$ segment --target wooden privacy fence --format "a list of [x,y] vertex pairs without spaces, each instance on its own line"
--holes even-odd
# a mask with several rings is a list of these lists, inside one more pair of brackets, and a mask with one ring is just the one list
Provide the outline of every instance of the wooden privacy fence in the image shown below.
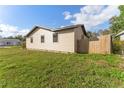
[[95,41],[89,41],[89,53],[93,53],[106,54],[110,54],[111,53],[111,49],[112,43],[111,36],[109,35],[103,35],[99,37],[99,40]]

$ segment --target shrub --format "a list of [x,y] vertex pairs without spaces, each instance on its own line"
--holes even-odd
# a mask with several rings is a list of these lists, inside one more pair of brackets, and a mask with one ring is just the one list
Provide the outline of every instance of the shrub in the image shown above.
[[26,47],[26,42],[22,42],[21,46],[23,46],[21,47],[25,49]]
[[123,54],[124,48],[124,41],[116,40],[114,40],[113,43],[113,53],[116,54]]

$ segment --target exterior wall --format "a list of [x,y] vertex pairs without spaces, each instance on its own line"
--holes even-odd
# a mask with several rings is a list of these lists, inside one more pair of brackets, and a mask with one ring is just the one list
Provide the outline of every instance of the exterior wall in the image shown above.
[[0,46],[3,46],[4,44],[4,42],[0,42]]
[[[49,31],[42,29],[36,29],[39,31],[35,31],[33,34],[26,38],[26,48],[29,49],[37,49],[42,50],[55,51],[70,52],[75,52],[74,49],[74,33],[73,29],[69,29],[61,31],[58,32],[58,42],[53,42],[53,34],[54,32]],[[44,41],[46,42],[42,43],[41,42],[41,35],[44,35]],[[33,43],[30,42],[30,37],[33,37]]]
[[79,40],[78,41],[78,47],[77,45],[78,49],[77,52],[82,53],[88,53],[89,51],[89,40],[87,39],[81,39]]
[[0,46],[10,46],[19,45],[20,43],[20,42],[8,41],[2,41],[4,42],[0,42]]
[[[30,36],[26,38],[26,48],[29,49],[43,50],[52,51],[70,52],[87,53],[93,53],[106,54],[110,54],[111,52],[111,36],[109,35],[100,36],[98,41],[89,41],[88,36],[87,38],[83,32],[83,31],[82,27],[75,27],[77,28],[73,28],[59,31],[58,32],[56,31],[58,34],[58,42],[53,42],[53,34],[54,32],[43,29],[35,29],[38,31],[34,31]],[[44,41],[46,42],[42,43],[41,42],[41,35],[44,35]],[[31,37],[33,37],[33,43],[30,42]]]
[[[88,53],[88,49],[89,50],[88,48],[89,46],[89,42],[88,37],[85,36],[83,32],[83,29],[80,27],[76,28],[75,29],[75,51],[81,53]],[[82,37],[83,35],[83,39]]]
[[124,41],[124,34],[120,36],[120,41]]

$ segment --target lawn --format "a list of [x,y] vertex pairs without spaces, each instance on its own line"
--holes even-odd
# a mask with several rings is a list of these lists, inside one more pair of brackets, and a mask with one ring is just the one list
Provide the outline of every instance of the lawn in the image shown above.
[[14,47],[12,48],[0,48],[0,87],[9,87],[14,88],[18,87],[22,88],[35,87],[40,88],[40,87],[44,88],[49,87],[55,87],[53,88],[60,87],[69,88],[74,87],[72,88],[82,87],[80,88],[89,87],[124,87],[124,65],[123,61],[119,56],[115,55],[111,55],[85,54],[74,54],[54,53],[50,52],[32,51],[27,50],[19,48]]

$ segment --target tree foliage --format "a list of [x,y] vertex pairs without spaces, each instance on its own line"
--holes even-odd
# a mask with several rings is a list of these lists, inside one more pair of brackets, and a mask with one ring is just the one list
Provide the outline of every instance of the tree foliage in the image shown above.
[[99,34],[102,35],[106,35],[111,34],[111,30],[109,29],[105,29],[103,30],[99,30]]
[[122,6],[119,6],[120,14],[117,18],[117,16],[114,16],[114,17],[110,19],[111,26],[110,30],[111,28],[112,32],[116,34],[117,33],[123,30],[124,30],[124,5],[120,5]]
[[89,38],[89,40],[98,40],[98,38],[97,38],[99,35],[99,33],[95,32],[88,31],[87,34]]
[[113,53],[118,54],[123,54],[124,48],[124,41],[116,40],[114,40],[113,43]]
[[25,37],[21,35],[16,35],[18,36],[10,36],[5,38],[10,39],[18,39],[22,41],[25,41]]

